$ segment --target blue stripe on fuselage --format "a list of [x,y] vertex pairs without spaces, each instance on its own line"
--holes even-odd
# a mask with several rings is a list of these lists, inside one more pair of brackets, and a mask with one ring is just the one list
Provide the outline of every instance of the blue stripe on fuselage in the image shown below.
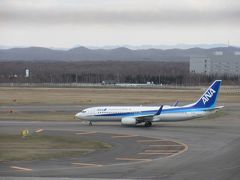
[[[95,115],[96,116],[116,116],[114,117],[119,116],[142,116],[151,115],[149,116],[156,114],[156,113],[158,110],[157,108],[156,110],[152,110],[137,112],[132,112],[116,113],[105,114]],[[204,110],[209,110],[212,108],[197,108],[187,107],[184,107],[180,108],[175,108],[162,110],[161,114],[177,113],[184,112],[198,112]]]

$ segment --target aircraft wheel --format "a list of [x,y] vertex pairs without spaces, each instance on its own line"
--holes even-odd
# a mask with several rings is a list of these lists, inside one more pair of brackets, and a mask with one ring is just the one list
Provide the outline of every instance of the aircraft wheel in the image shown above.
[[148,121],[145,122],[145,127],[149,127],[152,126],[152,122]]

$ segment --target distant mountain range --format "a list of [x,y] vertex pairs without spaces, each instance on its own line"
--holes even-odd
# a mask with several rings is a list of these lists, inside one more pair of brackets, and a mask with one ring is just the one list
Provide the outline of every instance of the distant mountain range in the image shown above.
[[[208,49],[213,48],[224,47],[228,47],[228,45],[226,44],[185,44],[181,43],[183,44],[167,45],[162,44],[156,45],[147,45],[149,44],[141,45],[114,45],[96,46],[83,46],[90,49],[114,49],[118,48],[125,47],[129,49],[135,50],[142,49],[160,49],[164,50],[169,49],[182,49],[199,48]],[[19,48],[25,48],[30,46],[12,46],[0,45],[0,49],[4,49]],[[67,50],[71,48],[62,48],[50,47],[46,47],[50,49],[63,50]],[[72,48],[78,47],[80,47],[83,45],[76,45]],[[236,45],[235,47],[237,47]]]
[[240,48],[236,47],[216,47],[207,49],[196,47],[198,48],[180,49],[153,49],[155,48],[130,49],[125,47],[121,47],[110,49],[106,48],[100,49],[88,48],[80,46],[80,47],[73,48],[68,50],[63,50],[38,47],[17,48],[5,49],[0,49],[0,61],[62,61],[116,61],[176,61],[189,61],[190,56],[208,56],[212,55],[217,51],[221,51],[225,54],[231,54],[235,52],[240,52]]
[[109,46],[101,46],[103,47],[95,46],[88,46],[88,48],[93,49],[113,49],[121,47],[125,47],[133,50],[146,49],[160,49],[164,50],[171,49],[182,49],[199,48],[208,49],[212,48],[223,47],[228,47],[228,45],[224,44],[177,44],[175,45],[127,45],[119,46],[115,45]]

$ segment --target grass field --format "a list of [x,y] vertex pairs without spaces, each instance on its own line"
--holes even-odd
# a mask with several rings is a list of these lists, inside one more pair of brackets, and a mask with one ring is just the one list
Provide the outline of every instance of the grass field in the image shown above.
[[[202,94],[204,90],[194,90],[160,89],[124,89],[84,88],[22,88],[0,87],[0,105],[44,105],[51,104],[64,105],[68,104],[75,105],[88,105],[111,104],[141,104],[172,103],[178,100],[181,102],[191,102],[199,98]],[[231,102],[240,103],[240,91],[236,90],[221,90],[219,98],[219,102]]]
[[112,146],[103,142],[95,141],[89,141],[83,140],[79,137],[73,137],[53,136],[38,134],[31,135],[23,139],[20,135],[6,135],[0,134],[0,161],[28,160],[38,160],[56,158],[73,157],[77,156],[98,150],[108,149]]
[[[131,105],[168,104],[173,104],[177,100],[181,102],[192,102],[196,100],[201,96],[205,89],[200,90],[194,89],[122,89],[110,88],[106,89],[102,88],[12,88],[0,87],[0,105],[32,105],[30,106],[39,105],[88,105],[92,106],[99,105]],[[0,120],[29,120],[38,121],[43,120],[60,121],[62,120],[69,121],[73,120],[74,112],[53,112],[49,111],[45,112],[15,112],[11,113],[2,111],[0,113]],[[219,100],[219,104],[230,103],[240,103],[240,92],[235,89],[222,89],[220,93]]]
[[0,112],[0,120],[17,120],[38,121],[70,121],[74,120],[74,113],[72,112],[15,112],[11,113],[7,112]]

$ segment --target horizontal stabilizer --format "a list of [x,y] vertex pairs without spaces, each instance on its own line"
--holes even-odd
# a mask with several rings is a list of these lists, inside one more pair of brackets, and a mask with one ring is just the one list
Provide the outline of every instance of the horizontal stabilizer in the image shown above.
[[220,106],[212,108],[208,109],[203,110],[205,111],[212,111],[221,109],[225,106]]

